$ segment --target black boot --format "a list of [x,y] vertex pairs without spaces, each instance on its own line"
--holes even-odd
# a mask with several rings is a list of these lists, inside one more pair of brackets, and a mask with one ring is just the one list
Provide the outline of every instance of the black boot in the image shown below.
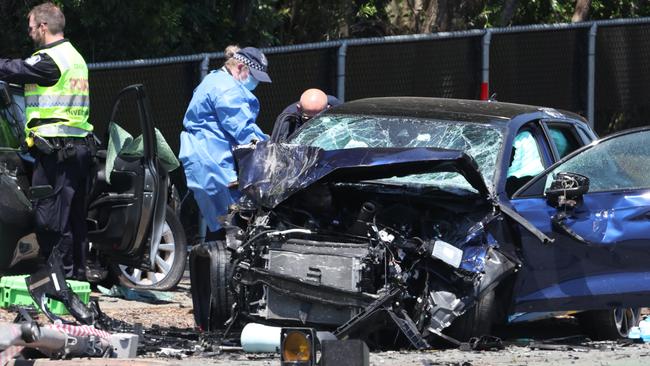
[[53,321],[62,320],[51,312],[47,306],[47,302],[48,298],[61,301],[75,319],[81,323],[90,325],[94,323],[96,316],[92,310],[86,306],[70,288],[65,281],[63,270],[63,264],[60,253],[55,247],[47,261],[47,266],[36,273],[26,278],[26,281],[29,293],[39,307],[47,317]]

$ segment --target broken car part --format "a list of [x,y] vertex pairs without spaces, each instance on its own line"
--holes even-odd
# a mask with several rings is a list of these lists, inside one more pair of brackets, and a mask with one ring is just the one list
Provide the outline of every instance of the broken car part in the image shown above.
[[[265,227],[253,226],[246,240],[230,240],[227,247],[233,251],[232,274],[236,303],[247,317],[288,324],[319,324],[323,327],[340,327],[339,335],[369,336],[372,330],[360,333],[365,325],[391,323],[410,345],[421,350],[430,347],[424,337],[433,334],[452,340],[441,332],[446,328],[490,288],[488,281],[498,281],[502,278],[488,265],[493,257],[499,264],[496,272],[509,274],[515,266],[489,246],[497,244],[484,229],[493,218],[493,204],[473,161],[462,152],[430,149],[355,149],[329,152],[302,146],[279,146],[261,142],[253,150],[237,152],[240,166],[249,175],[240,177],[240,186],[260,205],[271,210],[254,218]],[[408,206],[403,203],[405,198],[428,193],[422,187],[411,191],[406,185],[373,184],[373,181],[394,176],[406,176],[427,172],[459,172],[473,182],[468,192],[435,203],[413,202]],[[277,157],[279,170],[257,170],[251,166]],[[234,221],[226,225],[227,239],[245,237]],[[293,168],[286,157],[303,155]],[[461,297],[454,296],[454,287],[464,288],[466,294]],[[284,190],[288,182],[292,182],[302,190]],[[247,216],[246,205],[242,205],[240,219]],[[431,197],[442,197],[437,190],[431,190]],[[447,284],[432,283],[443,278]]]
[[[224,270],[209,281],[227,285],[231,298],[204,292],[211,286],[197,286],[192,298],[221,314],[234,314],[224,323],[254,321],[272,325],[316,327],[363,339],[372,348],[384,346],[426,348],[441,339],[453,344],[486,334],[510,314],[534,311],[573,311],[576,316],[596,311],[615,316],[616,310],[645,305],[637,290],[650,293],[650,289],[637,279],[646,276],[648,258],[642,244],[650,235],[643,218],[647,210],[650,184],[635,166],[647,163],[647,130],[628,133],[637,143],[623,143],[610,150],[608,139],[589,145],[597,137],[578,115],[543,108],[505,103],[429,98],[398,97],[357,100],[324,112],[297,131],[286,144],[261,143],[238,148],[234,153],[239,165],[239,189],[245,194],[223,222],[226,234],[219,257]],[[576,172],[591,181],[582,201],[565,192],[563,207],[551,205],[544,194],[552,174]],[[551,223],[565,211],[561,221],[578,236]],[[199,324],[205,328],[222,326],[204,316]],[[608,150],[585,160],[591,150]],[[633,261],[635,266],[621,267],[621,260]],[[204,257],[209,268],[212,255]],[[624,248],[630,255],[618,256]],[[617,322],[605,322],[610,329]]]
[[[18,324],[0,323],[0,348],[3,352],[12,351],[18,351],[22,348],[28,348],[35,349],[51,358],[90,357],[115,357],[119,355],[113,353],[113,349],[119,349],[121,338],[111,339],[109,333],[89,327],[79,327],[57,324],[43,327],[34,322],[25,322]],[[137,349],[137,335],[134,342]],[[0,352],[0,359],[5,355]]]

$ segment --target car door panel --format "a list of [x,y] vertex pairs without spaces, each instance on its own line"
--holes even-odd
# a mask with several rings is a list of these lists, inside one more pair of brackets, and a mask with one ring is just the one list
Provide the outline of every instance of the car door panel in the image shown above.
[[[650,197],[642,193],[624,194],[596,193],[585,195],[583,204],[564,223],[576,236],[554,227],[551,218],[557,210],[547,204],[545,199],[533,198],[513,200],[514,207],[521,215],[554,240],[551,244],[543,244],[522,230],[523,269],[515,300],[520,311],[548,307],[556,308],[559,302],[571,310],[590,308],[603,308],[613,306],[612,299],[597,297],[609,294],[625,295],[639,288],[638,284],[630,288],[616,283],[625,279],[625,286],[630,279],[638,283],[637,276],[643,277],[649,272],[648,259],[649,220],[646,216],[650,210]],[[641,291],[650,291],[649,287]]]
[[[142,85],[134,85],[124,89],[119,95],[110,120],[114,121],[120,98],[131,93],[136,94],[143,148],[142,156],[126,156],[118,155],[115,161],[113,171],[103,173],[111,175],[111,185],[101,184],[103,191],[92,193],[97,196],[91,201],[89,214],[91,226],[88,238],[106,255],[116,259],[120,263],[145,268],[152,265],[153,256],[148,252],[148,248],[155,248],[152,244],[159,241],[164,223],[168,176],[165,170],[161,169],[157,155],[154,128],[149,113],[149,106]],[[101,173],[97,179],[102,180]]]
[[19,150],[20,139],[24,134],[24,101],[22,88],[0,81],[0,94],[7,96],[10,100],[2,100],[0,106],[0,191],[2,195],[0,201],[0,271],[9,268],[12,264],[16,252],[28,251],[28,248],[21,243],[20,239],[32,232],[32,210],[28,195],[31,171],[30,163],[23,160],[23,155]]
[[[650,271],[650,180],[641,172],[650,170],[649,162],[650,150],[643,142],[650,137],[650,130],[646,129],[635,133],[625,133],[599,142],[569,156],[540,175],[515,194],[511,202],[517,212],[536,227],[555,240],[550,244],[543,244],[533,236],[521,229],[522,268],[515,287],[515,311],[569,310],[598,309],[619,306],[634,307],[650,305],[650,285],[646,285]],[[572,171],[591,178],[590,189],[570,207],[552,207],[540,190],[546,186],[556,172]]]

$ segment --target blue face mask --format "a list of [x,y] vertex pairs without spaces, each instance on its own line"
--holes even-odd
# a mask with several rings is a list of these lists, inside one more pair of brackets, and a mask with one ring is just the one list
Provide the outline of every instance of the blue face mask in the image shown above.
[[256,87],[258,85],[259,81],[257,80],[249,74],[247,78],[246,79],[241,81],[241,82],[245,88],[246,88],[250,91],[253,91]]

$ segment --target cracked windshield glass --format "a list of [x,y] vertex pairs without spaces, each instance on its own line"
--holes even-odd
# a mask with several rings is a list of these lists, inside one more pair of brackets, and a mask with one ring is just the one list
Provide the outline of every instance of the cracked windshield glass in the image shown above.
[[[488,187],[491,187],[497,158],[502,142],[502,131],[493,126],[482,124],[397,117],[381,117],[334,115],[327,115],[311,121],[291,139],[290,143],[314,146],[327,150],[345,149],[360,147],[382,148],[389,147],[426,147],[461,150],[474,158]],[[459,189],[476,192],[461,174],[453,172],[439,172],[435,173],[415,174],[403,177],[394,177],[380,180],[387,183],[432,186],[449,190]]]

